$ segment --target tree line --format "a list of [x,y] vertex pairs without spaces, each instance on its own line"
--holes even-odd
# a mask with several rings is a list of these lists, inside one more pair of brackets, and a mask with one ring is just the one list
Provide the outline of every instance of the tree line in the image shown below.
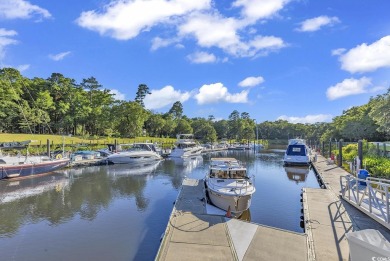
[[233,111],[226,120],[216,120],[212,114],[207,119],[199,117],[190,118],[183,114],[183,105],[177,100],[166,113],[158,113],[145,109],[144,98],[151,93],[147,84],[138,84],[135,101],[116,100],[114,95],[107,89],[102,86],[95,77],[83,79],[80,83],[59,73],[52,73],[50,77],[46,79],[36,77],[31,79],[22,76],[18,70],[11,68],[2,68],[0,72],[0,133],[67,134],[87,136],[131,137],[145,136],[162,137],[175,137],[180,133],[193,133],[196,138],[205,142],[212,142],[222,139],[246,140],[263,139],[274,139],[285,140],[292,138],[299,137],[315,141],[334,139],[355,140],[362,139],[380,141],[388,139],[390,134],[390,87],[385,94],[372,97],[367,104],[348,109],[328,123],[303,124],[299,123],[294,124],[284,120],[270,121],[258,123],[246,112]]

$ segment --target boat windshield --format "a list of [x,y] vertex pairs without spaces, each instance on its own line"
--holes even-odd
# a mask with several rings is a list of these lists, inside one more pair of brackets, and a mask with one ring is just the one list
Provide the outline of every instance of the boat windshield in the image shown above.
[[151,151],[155,151],[153,146],[148,145],[150,144],[145,144],[139,143],[141,144],[133,144],[131,148],[128,149],[128,151],[139,151],[144,150]]
[[287,155],[296,156],[306,156],[306,154],[305,145],[289,145],[287,151]]
[[233,179],[241,179],[246,178],[246,170],[244,169],[230,170],[212,169],[210,171],[210,177],[213,178]]

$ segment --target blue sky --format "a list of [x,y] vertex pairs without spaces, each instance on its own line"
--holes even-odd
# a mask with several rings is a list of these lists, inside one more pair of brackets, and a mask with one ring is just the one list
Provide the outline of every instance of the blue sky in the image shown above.
[[139,84],[144,83],[148,85],[152,93],[145,98],[145,107],[156,112],[167,112],[175,101],[181,101],[186,115],[190,117],[207,117],[212,114],[216,119],[227,119],[232,111],[247,112],[258,122],[269,120],[285,119],[291,122],[311,123],[331,120],[350,107],[367,103],[369,98],[385,92],[390,84],[390,0],[345,0],[329,1],[307,0],[238,0],[234,1],[188,0],[77,0],[58,1],[48,0],[0,0],[0,66],[18,68],[24,76],[48,78],[53,73],[58,72],[79,82],[93,76],[107,89],[111,89],[118,99],[133,100]]

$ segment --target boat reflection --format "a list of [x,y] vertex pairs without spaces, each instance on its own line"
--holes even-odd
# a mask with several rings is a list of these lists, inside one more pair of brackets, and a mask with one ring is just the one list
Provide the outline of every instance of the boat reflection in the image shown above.
[[70,182],[68,178],[63,175],[49,175],[47,176],[43,176],[32,178],[25,179],[21,179],[16,181],[12,181],[5,183],[5,186],[2,186],[2,190],[0,196],[0,204],[7,203],[38,195],[48,191],[55,190],[58,192],[67,187],[69,187]]
[[290,180],[295,181],[297,184],[305,181],[310,170],[310,167],[306,166],[299,167],[293,166],[295,167],[284,167],[284,168],[289,179]]
[[168,158],[167,160],[173,161],[176,166],[178,166],[183,167],[182,171],[185,173],[189,173],[193,171],[196,167],[203,163],[203,157],[199,155],[198,156],[183,158]]
[[161,162],[162,161],[157,161],[152,162],[135,164],[116,164],[107,166],[107,171],[108,175],[113,176],[119,176],[140,175],[147,175],[155,173],[157,169]]

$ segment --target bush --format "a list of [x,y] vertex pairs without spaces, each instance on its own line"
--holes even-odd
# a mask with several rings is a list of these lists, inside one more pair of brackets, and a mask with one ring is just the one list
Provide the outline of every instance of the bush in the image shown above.
[[376,156],[369,156],[365,158],[364,157],[364,162],[363,162],[366,167],[366,168],[373,176],[390,178],[390,159],[382,157]]

